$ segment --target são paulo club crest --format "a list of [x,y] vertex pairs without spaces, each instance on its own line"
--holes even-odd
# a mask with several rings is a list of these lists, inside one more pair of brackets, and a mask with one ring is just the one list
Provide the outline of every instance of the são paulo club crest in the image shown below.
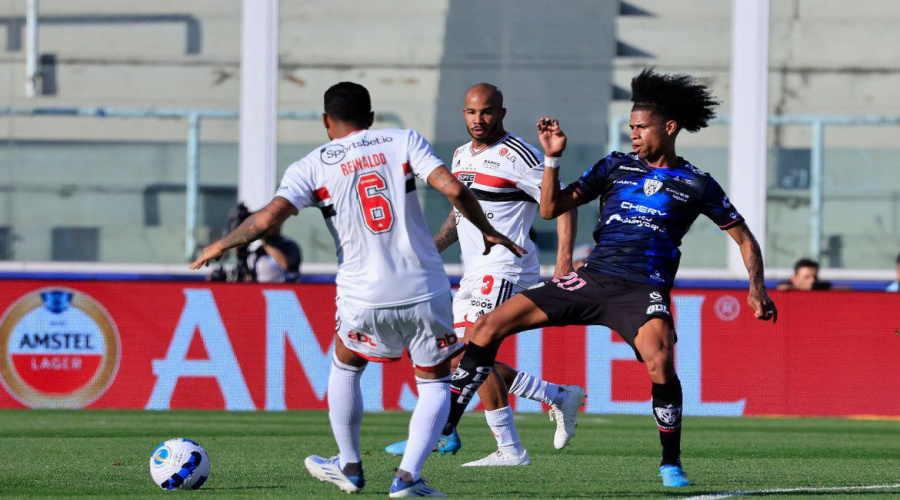
[[88,405],[104,393],[116,375],[120,356],[120,343],[117,329],[111,317],[99,303],[84,293],[68,288],[44,288],[30,293],[20,298],[6,310],[0,322],[0,377],[7,391],[24,405],[33,408],[81,408]]
[[643,188],[643,190],[646,196],[651,196],[660,190],[662,186],[662,182],[658,180],[654,179],[646,179]]

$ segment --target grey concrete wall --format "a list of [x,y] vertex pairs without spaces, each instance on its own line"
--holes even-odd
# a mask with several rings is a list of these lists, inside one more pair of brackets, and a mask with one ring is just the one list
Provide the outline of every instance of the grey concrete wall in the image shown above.
[[[769,81],[769,114],[870,115],[900,115],[900,64],[896,49],[900,40],[900,1],[878,0],[862,4],[837,0],[780,0],[771,2]],[[900,136],[898,126],[884,127],[831,127],[826,129],[823,241],[825,267],[891,270],[900,246],[897,199],[900,194],[900,164],[892,153]],[[730,108],[731,1],[697,0],[686,2],[661,2],[653,0],[626,0],[617,26],[620,47],[613,78],[618,89],[627,89],[631,77],[643,66],[655,65],[666,72],[688,72],[704,78],[723,102],[719,112],[728,115]],[[808,256],[810,215],[808,189],[782,189],[780,180],[786,168],[807,174],[811,135],[808,127],[782,126],[770,128],[769,191],[766,258],[768,266],[789,268],[798,257]],[[682,147],[727,148],[727,127],[714,127],[679,139]],[[685,266],[697,262],[689,253],[696,229],[685,239]],[[610,107],[614,115],[626,114],[630,104],[619,100]],[[698,248],[714,243],[713,239],[700,238]],[[705,252],[713,263],[718,262],[718,252]],[[713,165],[698,164],[702,169],[716,171]],[[801,153],[785,155],[784,148]],[[727,162],[727,153],[717,161]],[[725,185],[724,173],[717,178]]]
[[[571,139],[561,177],[570,181],[606,153],[606,124],[611,117],[627,113],[629,79],[644,66],[655,65],[662,71],[690,72],[704,78],[723,101],[721,113],[729,113],[731,5],[727,0],[658,1],[654,0],[536,2],[451,0],[435,2],[299,2],[281,1],[279,108],[319,111],[323,90],[338,80],[356,80],[370,88],[376,110],[398,114],[406,126],[419,129],[444,157],[467,138],[459,112],[462,93],[470,84],[488,80],[504,89],[509,110],[507,128],[532,141],[534,119],[545,112],[561,117]],[[14,256],[17,260],[49,260],[49,232],[53,227],[102,224],[100,260],[123,262],[179,262],[183,245],[183,197],[173,186],[183,182],[185,123],[181,121],[0,117],[0,226],[15,229]],[[240,2],[211,0],[138,2],[131,0],[42,0],[40,50],[47,62],[46,94],[30,100],[24,97],[24,0],[1,3],[0,106],[56,106],[180,107],[238,109]],[[769,112],[776,114],[900,115],[900,62],[895,49],[900,31],[900,1],[878,0],[857,4],[840,0],[780,0],[772,4]],[[900,192],[900,166],[895,159],[897,127],[842,127],[827,130],[825,232],[828,266],[887,268],[900,247],[897,200]],[[786,267],[808,249],[808,193],[802,188],[784,188],[782,180],[788,171],[803,175],[811,136],[804,127],[774,127],[771,132],[770,191],[767,258],[770,265]],[[236,179],[237,121],[206,121],[202,124],[204,209],[214,211]],[[680,152],[727,185],[727,127],[714,127],[679,139]],[[727,239],[701,219],[685,242],[685,267],[723,267]],[[279,122],[279,164],[282,168],[326,138],[318,122]],[[308,212],[286,230],[305,244],[308,259],[333,261],[333,247],[317,213]],[[147,188],[164,185],[158,192],[161,227],[144,226]],[[438,225],[447,209],[445,201],[422,189],[432,226]],[[582,209],[580,242],[588,241],[596,207]],[[201,213],[200,242],[215,226],[213,219]],[[546,245],[552,247],[553,223],[538,223]]]

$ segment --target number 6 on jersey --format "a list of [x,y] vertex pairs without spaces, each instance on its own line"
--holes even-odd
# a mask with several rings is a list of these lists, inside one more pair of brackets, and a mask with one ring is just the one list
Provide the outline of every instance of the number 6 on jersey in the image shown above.
[[390,200],[387,195],[387,185],[384,179],[380,174],[373,172],[361,176],[357,183],[357,192],[363,217],[367,226],[373,233],[378,234],[390,231],[393,225],[393,210]]

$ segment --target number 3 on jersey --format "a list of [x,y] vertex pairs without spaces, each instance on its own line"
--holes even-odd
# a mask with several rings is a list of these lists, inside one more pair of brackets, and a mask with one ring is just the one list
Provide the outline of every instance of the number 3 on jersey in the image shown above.
[[393,209],[388,194],[387,185],[384,178],[378,173],[373,172],[361,176],[357,183],[357,191],[364,220],[366,225],[373,233],[378,234],[390,231],[393,225]]

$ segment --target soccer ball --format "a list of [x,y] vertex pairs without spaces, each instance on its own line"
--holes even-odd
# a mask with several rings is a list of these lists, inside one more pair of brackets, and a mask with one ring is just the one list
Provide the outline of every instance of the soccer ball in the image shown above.
[[181,489],[196,489],[201,487],[209,476],[210,464],[208,456],[204,448],[194,441],[182,438],[175,438],[167,441],[159,445],[151,455],[149,463],[150,472],[153,480],[157,485],[166,490]]

